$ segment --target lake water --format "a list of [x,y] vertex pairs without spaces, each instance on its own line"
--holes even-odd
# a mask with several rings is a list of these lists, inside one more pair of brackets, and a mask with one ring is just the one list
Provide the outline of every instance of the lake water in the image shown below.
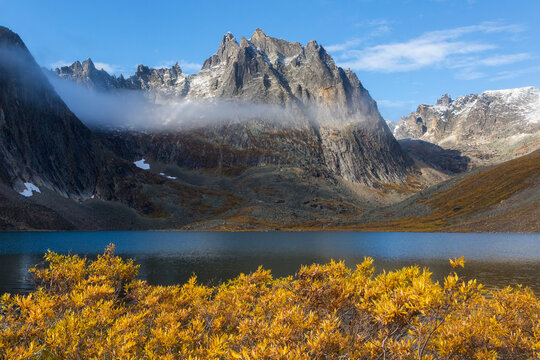
[[366,255],[374,258],[376,271],[390,270],[413,264],[429,267],[435,279],[440,280],[451,271],[448,259],[464,255],[468,262],[458,273],[467,278],[475,278],[488,287],[522,284],[530,287],[540,295],[540,234],[471,234],[405,233],[319,232],[173,232],[128,231],[122,232],[52,232],[0,233],[0,292],[27,293],[33,289],[27,269],[42,260],[43,253],[50,249],[57,252],[85,255],[93,259],[110,243],[115,243],[118,254],[124,257],[134,258],[136,263],[141,265],[139,277],[153,284],[165,285],[183,283],[195,273],[201,283],[216,284],[244,273],[254,271],[260,265],[272,270],[274,276],[293,275],[302,264],[342,259],[350,266],[360,263]]

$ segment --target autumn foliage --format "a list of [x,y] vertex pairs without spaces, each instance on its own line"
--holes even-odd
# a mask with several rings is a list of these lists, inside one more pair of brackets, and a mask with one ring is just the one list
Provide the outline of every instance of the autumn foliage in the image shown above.
[[[249,275],[242,275],[222,285],[211,287],[198,284],[195,277],[182,285],[164,287],[151,285],[136,279],[138,266],[115,255],[110,247],[93,262],[75,255],[60,255],[49,251],[45,256],[46,266],[32,269],[39,289],[28,295],[3,295],[0,304],[0,359],[11,359],[532,359],[540,357],[540,301],[530,290],[521,288],[486,291],[474,281],[465,282],[453,272],[440,284],[433,281],[427,269],[412,266],[374,276],[373,260],[368,258],[354,269],[348,269],[342,261],[302,267],[294,277],[274,279],[269,271],[261,268]],[[463,259],[454,259],[451,266],[464,266]]]

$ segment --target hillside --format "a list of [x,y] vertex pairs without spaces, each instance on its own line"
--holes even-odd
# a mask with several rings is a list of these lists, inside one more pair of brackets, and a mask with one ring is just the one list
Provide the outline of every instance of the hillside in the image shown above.
[[[538,150],[531,154],[494,166],[457,177],[419,193],[400,203],[371,213],[372,219],[356,224],[349,224],[337,228],[342,229],[372,231],[424,231],[465,232],[540,232],[540,151]],[[389,219],[381,221],[383,217]]]

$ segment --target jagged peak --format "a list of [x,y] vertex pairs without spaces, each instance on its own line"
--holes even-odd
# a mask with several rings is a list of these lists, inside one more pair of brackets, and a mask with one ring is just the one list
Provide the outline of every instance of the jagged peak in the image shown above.
[[252,45],[252,43],[243,36],[241,38],[240,45],[238,45],[242,48],[251,47]]
[[71,68],[75,69],[79,69],[83,67],[82,66],[81,62],[77,60],[78,61],[73,62],[73,65],[72,63]]
[[251,35],[251,39],[256,38],[264,37],[268,37],[263,31],[262,29],[258,28],[254,31],[254,32],[252,36]]
[[141,64],[137,66],[137,71],[136,69],[135,75],[139,75],[144,73],[148,73],[150,70],[150,68],[149,67],[142,64]]
[[87,58],[86,60],[82,62],[82,68],[86,71],[90,71],[97,70],[91,58]]
[[181,74],[182,72],[182,70],[178,62],[177,60],[172,68],[177,74]]
[[440,97],[436,102],[436,105],[443,106],[448,106],[451,102],[452,104],[453,100],[449,94],[447,93]]
[[84,64],[82,65],[86,64],[94,66],[94,64],[90,57],[89,57],[85,60],[84,60],[82,64]]
[[306,48],[310,48],[317,49],[319,46],[316,40],[314,39],[313,39],[306,44]]
[[232,43],[238,45],[238,43],[235,37],[231,32],[228,32],[224,35],[223,36],[222,41],[220,47],[222,46],[226,46]]
[[257,28],[249,40],[256,48],[260,49],[265,52],[268,56],[272,57],[272,55],[280,55],[286,57],[292,57],[297,55],[302,52],[303,48],[299,42],[290,42],[286,40],[272,37],[267,35],[259,28]]

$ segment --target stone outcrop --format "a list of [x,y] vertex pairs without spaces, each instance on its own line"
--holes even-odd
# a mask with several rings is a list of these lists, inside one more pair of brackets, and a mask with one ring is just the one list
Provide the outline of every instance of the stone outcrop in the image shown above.
[[540,90],[532,87],[503,90],[486,91],[479,95],[475,94],[459,97],[453,101],[448,94],[440,98],[435,105],[420,104],[416,111],[402,118],[395,129],[394,134],[397,139],[417,139],[433,143],[445,148],[458,150],[471,157],[476,164],[489,164],[511,159],[529,153],[540,147]]

